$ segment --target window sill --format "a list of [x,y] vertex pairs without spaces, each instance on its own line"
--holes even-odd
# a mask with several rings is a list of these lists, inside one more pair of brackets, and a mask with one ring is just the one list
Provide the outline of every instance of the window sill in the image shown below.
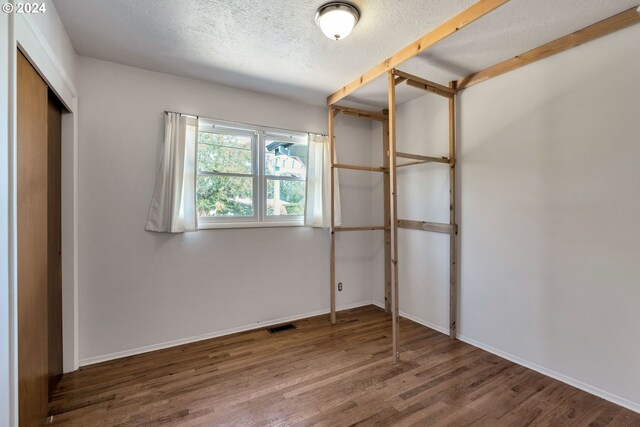
[[199,222],[198,226],[198,230],[219,229],[232,229],[255,228],[291,227],[303,227],[304,223],[301,221],[271,221],[269,222]]

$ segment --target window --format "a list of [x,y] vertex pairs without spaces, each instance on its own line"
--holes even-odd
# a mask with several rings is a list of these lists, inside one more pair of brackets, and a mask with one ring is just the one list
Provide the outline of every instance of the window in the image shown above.
[[305,202],[307,155],[307,134],[242,124],[223,122],[201,118],[199,122],[196,195],[200,228],[269,226],[278,225],[302,225]]

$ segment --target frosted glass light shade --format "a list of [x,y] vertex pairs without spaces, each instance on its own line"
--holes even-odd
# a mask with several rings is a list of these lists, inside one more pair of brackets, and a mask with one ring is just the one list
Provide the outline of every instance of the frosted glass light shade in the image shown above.
[[348,36],[352,31],[359,19],[360,14],[357,8],[347,3],[339,2],[332,2],[324,5],[319,8],[316,14],[315,21],[325,35],[330,39],[339,40]]

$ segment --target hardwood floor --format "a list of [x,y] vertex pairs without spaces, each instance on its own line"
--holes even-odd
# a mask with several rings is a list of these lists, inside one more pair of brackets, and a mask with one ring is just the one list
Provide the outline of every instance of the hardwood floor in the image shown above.
[[49,410],[55,425],[178,425],[182,426],[257,425],[283,426],[296,425],[393,425],[556,426],[575,425],[608,426],[640,426],[640,415],[523,367],[405,319],[401,321],[401,361],[395,367],[391,362],[390,317],[377,307],[369,306],[339,313],[338,324],[332,326],[325,315],[295,322],[297,329],[271,335],[265,330],[252,331],[180,346],[85,367],[74,373],[64,375],[52,397]]

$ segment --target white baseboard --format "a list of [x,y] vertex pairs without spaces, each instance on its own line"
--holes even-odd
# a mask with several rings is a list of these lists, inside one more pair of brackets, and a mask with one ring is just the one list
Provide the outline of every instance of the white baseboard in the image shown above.
[[[262,328],[273,325],[299,320],[324,314],[328,314],[330,310],[326,309],[269,320],[257,322],[247,325],[190,337],[131,349],[98,356],[91,357],[80,360],[80,366],[85,366],[112,360],[162,349],[204,340]],[[366,301],[336,307],[339,310],[345,310],[364,306],[371,305],[373,301]]]
[[[479,348],[515,363],[567,384],[638,413],[640,413],[640,404],[624,398],[578,380],[519,357],[506,352],[463,335],[459,335],[457,338],[462,341],[475,347]],[[449,333],[448,328],[445,328],[404,312],[400,311],[401,316],[427,327],[447,335]],[[374,300],[373,304],[384,309],[384,304]]]
[[629,400],[619,396],[560,373],[537,364],[475,340],[465,336],[461,335],[457,337],[459,340],[479,348],[513,362],[517,364],[533,370],[601,398],[626,408],[635,412],[640,413],[640,404]]

